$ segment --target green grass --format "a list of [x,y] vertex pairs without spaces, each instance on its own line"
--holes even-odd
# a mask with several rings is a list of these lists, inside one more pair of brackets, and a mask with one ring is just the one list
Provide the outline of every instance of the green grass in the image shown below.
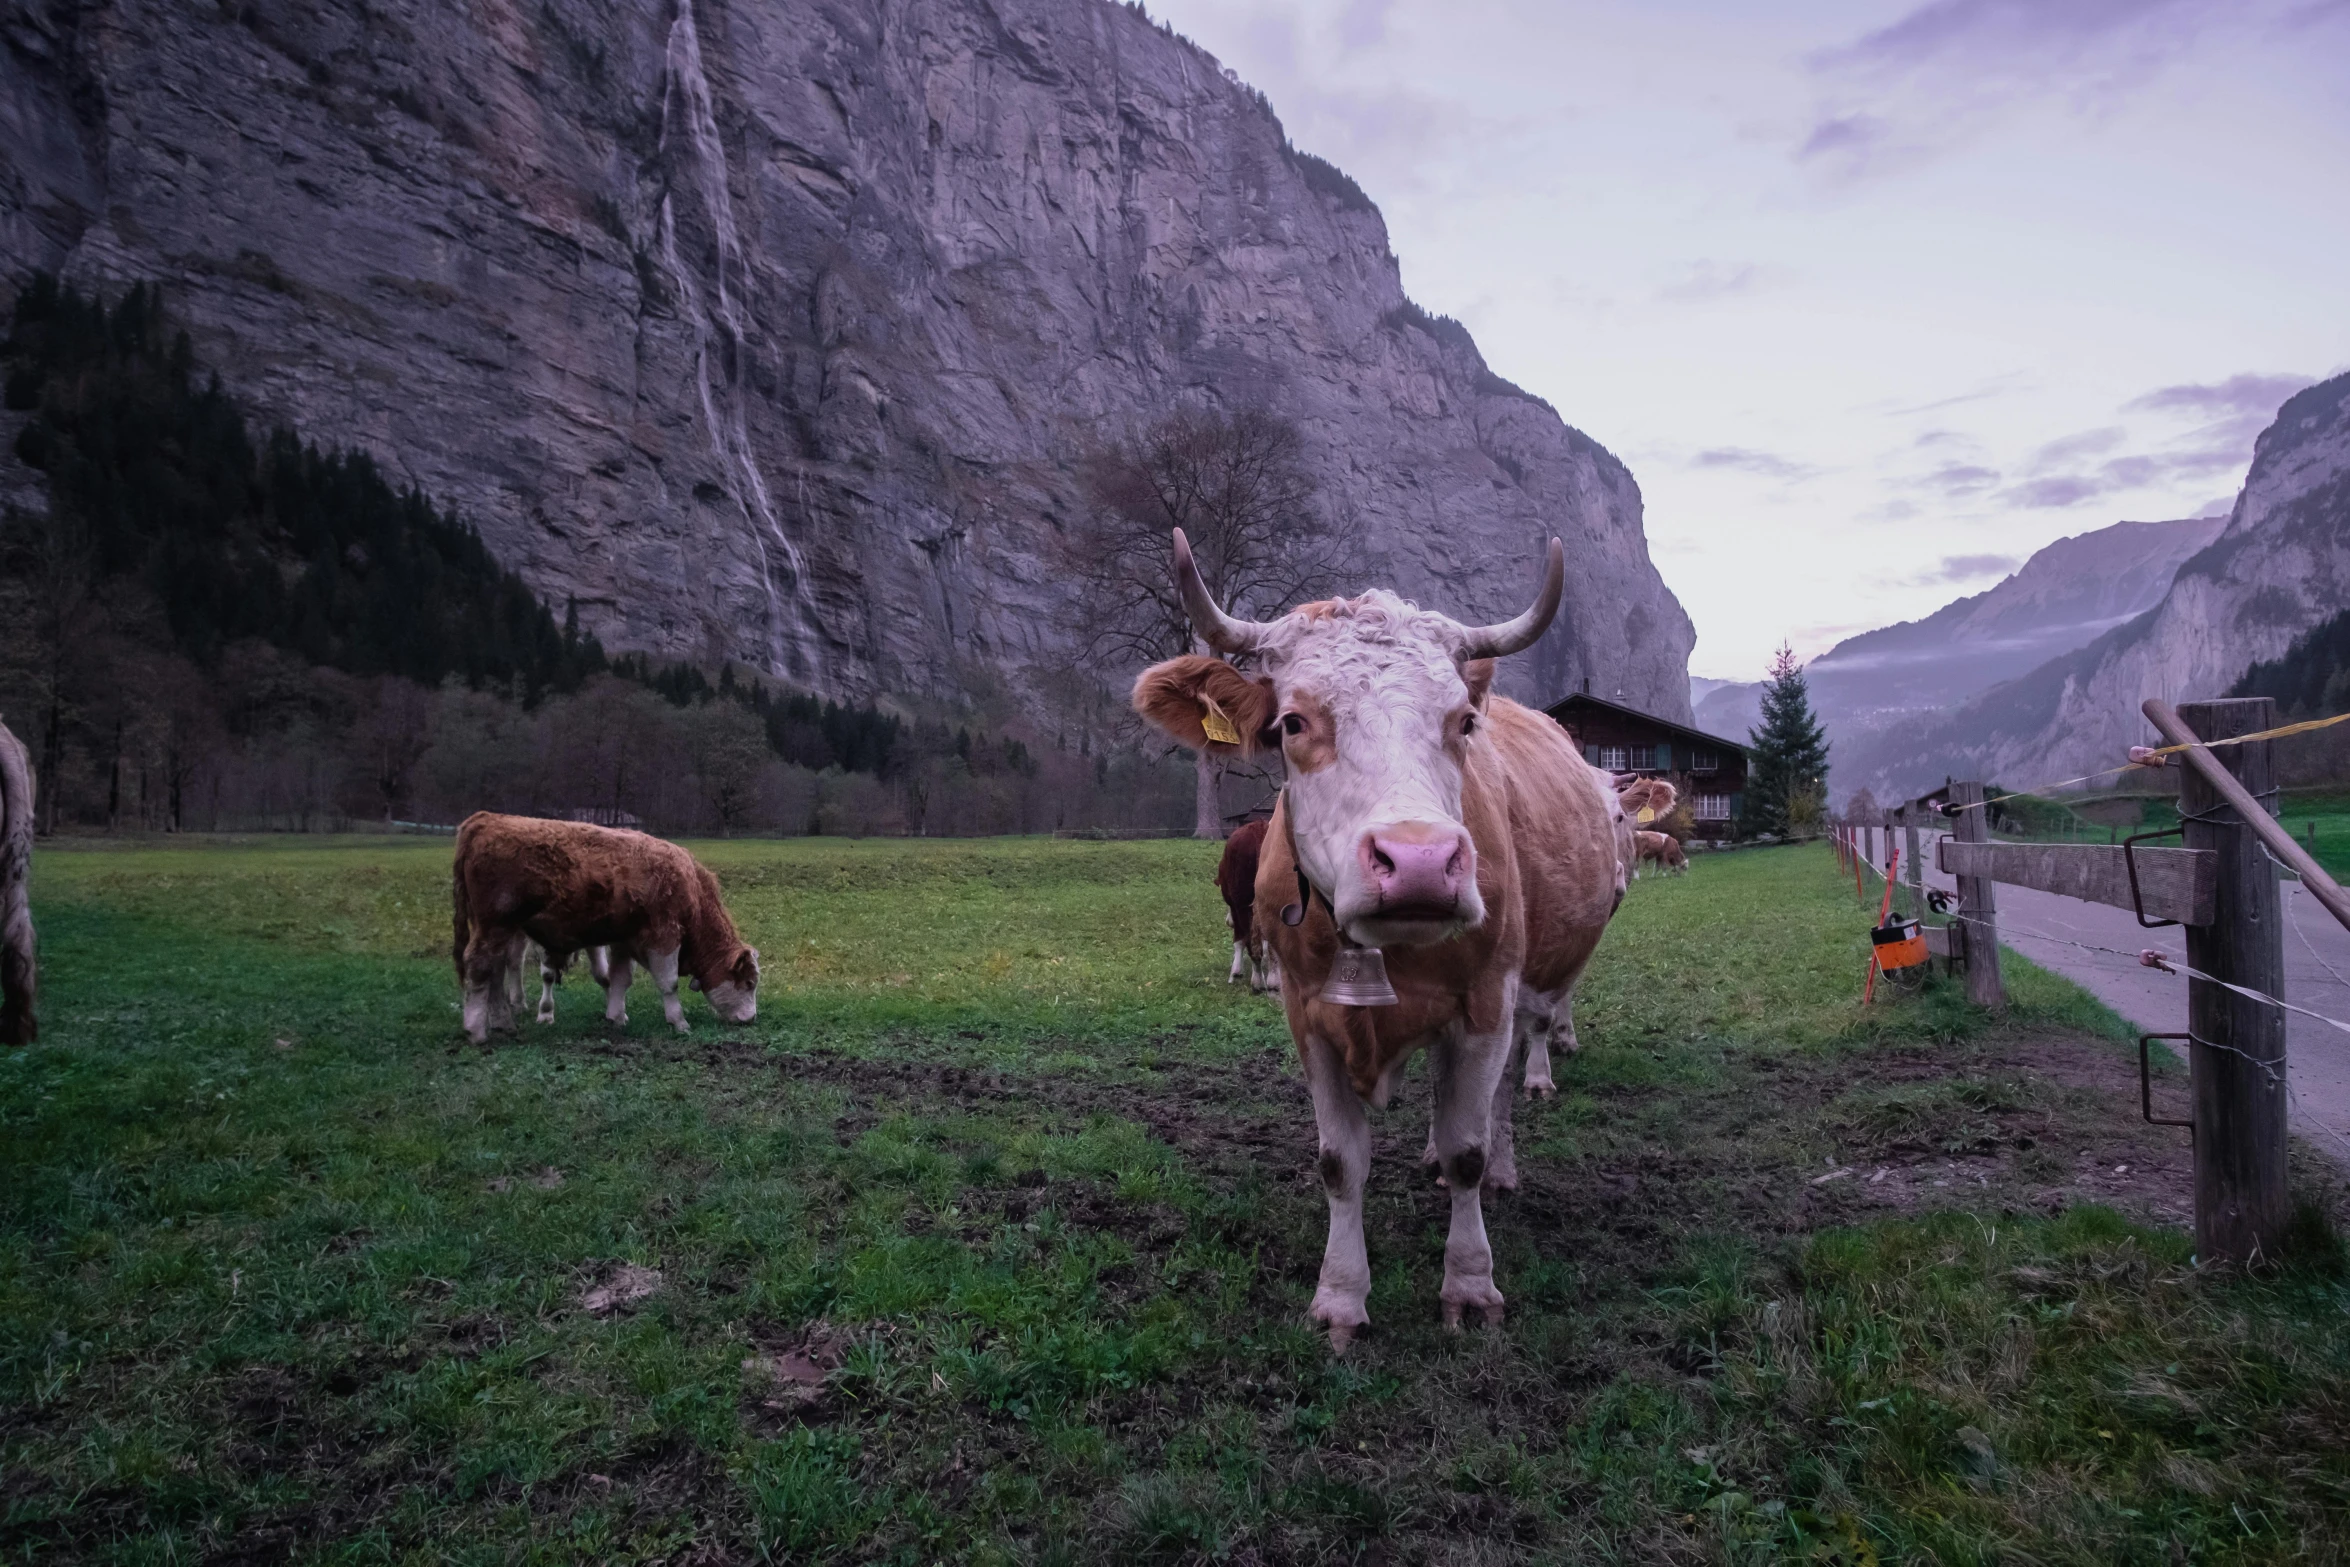
[[[2127,1082],[2113,1019],[2071,986],[2010,959],[2015,1016],[1994,1029],[1945,987],[1860,1008],[1867,920],[1823,847],[1702,857],[1686,879],[1639,883],[1596,960],[1557,1101],[1518,1110],[1523,1190],[1487,1202],[1509,1325],[1452,1338],[1435,1323],[1446,1199],[1411,1168],[1426,1122],[1422,1078],[1383,1116],[1369,1209],[1375,1333],[1340,1361],[1302,1324],[1323,1234],[1311,1117],[1275,1007],[1227,987],[1211,848],[1188,843],[738,843],[701,845],[767,965],[759,1021],[729,1029],[694,998],[682,1040],[641,990],[620,1036],[576,981],[556,1026],[477,1050],[456,1030],[444,840],[44,850],[35,871],[46,980],[44,1043],[0,1060],[0,1561],[654,1561],[2336,1561],[2350,1545],[2350,1291],[2339,1251],[2315,1216],[2287,1269],[2254,1280],[2194,1271],[2179,1230],[2077,1199],[2075,1168],[2162,1156],[2168,1139],[2090,1078]],[[624,1263],[659,1271],[659,1290],[607,1316],[580,1303]]]

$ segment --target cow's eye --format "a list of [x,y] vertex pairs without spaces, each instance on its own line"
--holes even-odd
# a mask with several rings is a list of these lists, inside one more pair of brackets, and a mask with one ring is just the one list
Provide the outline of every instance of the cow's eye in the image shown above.
[[1461,725],[1461,732],[1464,738],[1474,734],[1476,727],[1476,717],[1474,713],[1463,714]]
[[1300,713],[1291,712],[1283,715],[1281,722],[1282,731],[1287,735],[1294,736],[1305,733],[1306,722]]

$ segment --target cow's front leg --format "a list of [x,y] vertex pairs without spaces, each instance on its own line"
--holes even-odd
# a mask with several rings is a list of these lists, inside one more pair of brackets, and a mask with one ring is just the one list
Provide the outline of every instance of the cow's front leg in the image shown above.
[[1366,1110],[1332,1044],[1317,1036],[1308,1036],[1302,1054],[1314,1106],[1319,1140],[1318,1171],[1328,1199],[1329,1223],[1325,1254],[1308,1318],[1327,1327],[1333,1350],[1343,1353],[1358,1332],[1368,1327],[1367,1300],[1370,1278],[1363,1226],[1364,1196],[1371,1151],[1371,1136]]
[[1233,944],[1232,959],[1227,981],[1228,985],[1238,982],[1249,965],[1248,957],[1243,943],[1236,939]]
[[606,971],[602,978],[607,998],[607,1022],[618,1027],[627,1024],[626,997],[633,975],[632,959],[625,950],[612,949],[610,953]]
[[680,949],[673,948],[665,953],[646,953],[646,968],[660,994],[665,1019],[680,1033],[690,1031],[677,992]]
[[1475,1308],[1488,1324],[1499,1325],[1505,1303],[1492,1278],[1492,1255],[1482,1216],[1482,1192],[1494,1154],[1492,1143],[1493,1100],[1509,1064],[1513,1009],[1507,997],[1499,1012],[1504,1026],[1493,1032],[1448,1031],[1432,1048],[1436,1105],[1434,1137],[1453,1205],[1445,1253],[1445,1277],[1440,1296],[1445,1326],[1458,1329],[1465,1308]]
[[542,950],[539,967],[539,976],[542,988],[535,1018],[541,1024],[552,1024],[555,1020],[554,994],[560,979],[561,970],[552,954]]
[[1269,944],[1260,944],[1255,957],[1252,987],[1261,993],[1278,993],[1281,987],[1281,977],[1278,959]]
[[512,944],[510,938],[475,932],[468,941],[463,972],[462,1020],[467,1037],[477,1044],[485,1043],[489,1032],[506,1027],[505,991],[512,960]]
[[1545,1098],[1554,1096],[1557,1089],[1552,1075],[1549,1042],[1558,1019],[1564,1014],[1565,1006],[1561,1005],[1520,1011],[1520,1033],[1525,1042],[1524,1091],[1529,1098]]

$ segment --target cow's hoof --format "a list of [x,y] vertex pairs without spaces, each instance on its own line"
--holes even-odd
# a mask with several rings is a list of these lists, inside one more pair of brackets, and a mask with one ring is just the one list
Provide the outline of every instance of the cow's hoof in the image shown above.
[[1519,1189],[1519,1178],[1513,1164],[1491,1166],[1486,1173],[1482,1185],[1483,1189],[1493,1191],[1514,1192]]
[[1442,1298],[1442,1313],[1445,1329],[1458,1333],[1462,1327],[1465,1310],[1474,1309],[1488,1327],[1499,1327],[1504,1319],[1504,1300],[1489,1280],[1480,1284],[1468,1283],[1446,1285]]
[[1309,1320],[1325,1328],[1334,1353],[1343,1355],[1354,1340],[1369,1329],[1370,1323],[1364,1304],[1360,1299],[1325,1288],[1319,1289],[1308,1313]]
[[1555,1097],[1557,1092],[1554,1082],[1546,1078],[1538,1081],[1530,1080],[1524,1084],[1524,1095],[1530,1100],[1541,1100]]

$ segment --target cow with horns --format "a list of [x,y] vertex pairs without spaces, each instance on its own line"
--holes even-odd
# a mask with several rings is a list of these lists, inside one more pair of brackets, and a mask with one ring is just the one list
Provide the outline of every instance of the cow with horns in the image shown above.
[[1553,721],[1491,692],[1495,659],[1534,644],[1553,618],[1564,588],[1564,549],[1552,539],[1535,604],[1509,622],[1470,628],[1383,591],[1303,606],[1270,623],[1234,619],[1213,602],[1180,529],[1174,535],[1176,585],[1194,629],[1211,648],[1248,660],[1255,679],[1221,659],[1197,654],[1156,664],[1138,679],[1134,707],[1181,743],[1224,756],[1279,749],[1289,776],[1260,854],[1256,902],[1282,969],[1282,1000],[1313,1100],[1331,1224],[1311,1314],[1341,1351],[1368,1322],[1363,1200],[1372,1141],[1365,1104],[1384,1108],[1411,1054],[1430,1051],[1435,1095],[1432,1142],[1452,1200],[1440,1305],[1448,1327],[1473,1310],[1490,1324],[1503,1318],[1481,1206],[1484,1187],[1515,1188],[1508,1077],[1516,1043],[1561,1014],[1623,892],[1614,793]]

